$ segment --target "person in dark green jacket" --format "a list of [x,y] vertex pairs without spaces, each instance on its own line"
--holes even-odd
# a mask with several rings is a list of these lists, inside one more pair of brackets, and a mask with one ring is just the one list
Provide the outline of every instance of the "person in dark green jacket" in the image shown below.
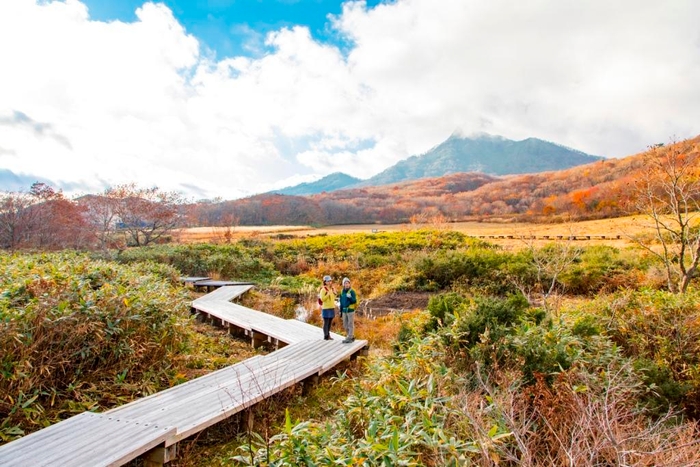
[[354,323],[355,311],[357,303],[357,295],[355,291],[351,286],[349,278],[345,277],[342,281],[342,289],[339,294],[340,304],[340,310],[343,326],[347,334],[346,338],[341,342],[345,343],[350,343],[354,341]]

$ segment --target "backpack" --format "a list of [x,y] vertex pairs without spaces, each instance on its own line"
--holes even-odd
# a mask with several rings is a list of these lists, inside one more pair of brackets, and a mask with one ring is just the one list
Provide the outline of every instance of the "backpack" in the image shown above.
[[[356,289],[352,288],[350,289],[353,290],[354,290],[355,294],[356,301],[354,305],[354,309],[356,312],[359,305],[360,302],[359,295]],[[343,293],[342,291],[341,294]]]

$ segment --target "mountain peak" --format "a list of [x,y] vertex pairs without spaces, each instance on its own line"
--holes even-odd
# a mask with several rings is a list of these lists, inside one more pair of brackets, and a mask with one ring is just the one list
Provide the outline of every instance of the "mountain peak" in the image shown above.
[[484,133],[476,133],[468,137],[460,136],[459,132],[454,132],[447,140],[421,155],[407,158],[362,183],[362,185],[381,185],[428,177],[441,177],[448,174],[462,172],[479,172],[491,175],[505,175],[531,173],[560,170],[593,162],[603,158],[589,155],[577,150],[535,138],[530,138],[520,141],[511,140],[501,136]]
[[272,193],[304,196],[348,188],[364,186],[375,186],[431,177],[438,177],[461,172],[476,172],[494,176],[522,174],[560,170],[597,161],[602,159],[565,146],[532,137],[517,141],[483,132],[473,133],[469,136],[465,136],[457,129],[449,138],[422,155],[413,155],[367,180],[361,180],[339,172],[328,175],[317,181],[277,190]]
[[362,180],[348,175],[341,172],[334,172],[314,182],[309,182],[290,187],[284,188],[270,192],[274,194],[293,195],[301,196],[320,193],[325,191],[329,192],[348,187],[362,181]]
[[507,139],[502,136],[498,135],[493,135],[489,133],[481,131],[474,132],[467,134],[463,130],[457,129],[449,136],[448,140],[456,139],[461,140],[466,139],[479,140],[483,140],[502,141]]

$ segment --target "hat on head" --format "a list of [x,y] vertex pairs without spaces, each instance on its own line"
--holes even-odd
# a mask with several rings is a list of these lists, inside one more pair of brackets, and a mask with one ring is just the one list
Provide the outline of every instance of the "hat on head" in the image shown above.
[[346,283],[350,283],[350,279],[348,277],[344,277],[342,280],[342,284],[345,285]]
[[332,277],[329,275],[325,275],[323,278],[323,282],[325,282],[332,281]]

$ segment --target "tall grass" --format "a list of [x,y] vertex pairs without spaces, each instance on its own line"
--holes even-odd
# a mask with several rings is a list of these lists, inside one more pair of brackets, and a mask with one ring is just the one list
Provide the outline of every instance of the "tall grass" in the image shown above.
[[0,436],[6,440],[46,425],[56,420],[88,409],[110,406],[135,396],[151,393],[167,384],[171,357],[179,351],[183,342],[180,319],[187,314],[187,298],[177,284],[177,272],[165,266],[145,263],[130,267],[92,259],[77,253],[64,252],[53,254],[18,255],[0,255],[0,402]]

